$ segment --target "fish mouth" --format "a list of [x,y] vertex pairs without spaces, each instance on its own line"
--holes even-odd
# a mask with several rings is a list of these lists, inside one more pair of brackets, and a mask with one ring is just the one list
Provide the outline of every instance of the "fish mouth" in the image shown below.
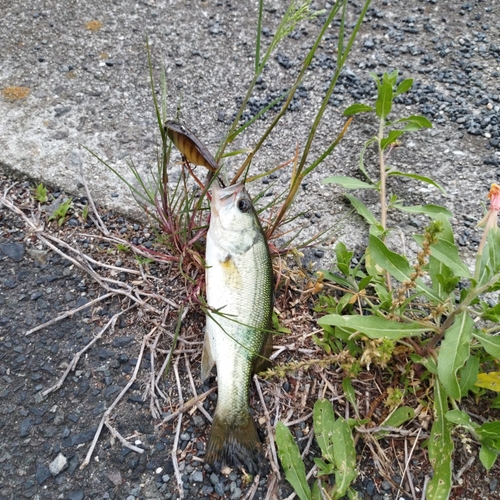
[[212,186],[212,203],[219,207],[228,205],[231,201],[235,199],[238,194],[244,189],[244,183],[239,183],[225,187],[219,179],[216,179]]

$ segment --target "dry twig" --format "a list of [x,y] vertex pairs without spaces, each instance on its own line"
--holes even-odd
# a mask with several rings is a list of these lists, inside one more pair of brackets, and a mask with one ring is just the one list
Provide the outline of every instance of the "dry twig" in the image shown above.
[[83,310],[88,308],[93,305],[106,299],[113,296],[114,294],[113,292],[109,292],[78,307],[65,312],[55,318],[52,319],[25,332],[26,336],[52,325]]
[[254,383],[256,387],[262,407],[264,411],[268,435],[269,445],[271,452],[272,459],[271,462],[271,466],[278,479],[281,478],[279,470],[279,465],[274,438],[273,428],[271,422],[270,415],[265,402],[260,385],[257,375],[254,375]]
[[43,391],[42,395],[46,396],[51,393],[57,391],[62,385],[67,377],[69,373],[75,369],[78,362],[81,357],[93,344],[98,341],[109,327],[113,331],[117,320],[119,316],[137,306],[134,304],[128,308],[115,314],[93,339],[82,349],[78,352],[77,352],[61,377],[57,383],[51,387]]
[[[154,327],[150,333],[144,337],[135,367],[134,371],[127,384],[110,406],[104,413],[92,442],[85,459],[81,464],[80,469],[85,468],[89,463],[103,427],[113,410],[135,381],[141,364],[143,355],[147,342],[156,330],[158,327]],[[143,453],[143,449],[135,447],[123,438],[119,440],[126,446],[139,453]]]
[[418,433],[409,454],[407,452],[407,441],[405,438],[405,467],[403,472],[400,487],[403,483],[406,474],[408,481],[414,500],[417,500],[416,494],[412,479],[412,475],[409,471],[409,467],[411,458],[412,457],[420,435],[422,429],[419,427]]
[[[182,419],[183,413],[178,414],[178,420],[171,456],[179,491],[179,496],[181,499],[184,498],[183,486],[182,479],[179,468],[177,458],[177,450],[182,423]],[[174,370],[177,386],[179,397],[179,401],[182,406],[183,402],[182,388],[179,376],[178,367],[180,356],[178,356],[174,364]]]
[[97,226],[105,235],[109,235],[109,230],[108,230],[100,217],[95,205],[89,189],[86,180],[82,166],[80,166],[80,171],[82,182],[84,185],[88,200],[91,206],[93,212],[97,220]]
[[185,403],[180,406],[178,410],[167,416],[158,424],[157,423],[156,427],[160,427],[166,423],[176,418],[180,415],[187,411],[194,406],[200,403],[210,394],[216,390],[216,387],[212,387],[212,388],[198,396],[192,398]]
[[252,500],[255,495],[257,491],[260,479],[260,476],[257,474],[254,479],[252,485],[247,492],[243,498],[243,500]]
[[[188,357],[186,353],[184,353],[184,359],[192,392],[195,397],[197,396],[196,387],[192,376],[191,369]],[[196,402],[196,406],[201,413],[205,416],[210,423],[212,423],[212,418],[205,409],[202,405],[201,402]]]

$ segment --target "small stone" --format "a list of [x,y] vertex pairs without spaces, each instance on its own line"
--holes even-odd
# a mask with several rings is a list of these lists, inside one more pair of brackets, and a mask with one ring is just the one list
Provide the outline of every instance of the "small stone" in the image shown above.
[[13,243],[7,242],[9,243],[4,243],[0,244],[0,250],[3,254],[16,262],[20,262],[23,258],[25,250],[24,244],[17,243]]
[[68,464],[68,462],[65,456],[61,453],[59,453],[55,459],[49,464],[49,469],[52,475],[56,476],[65,469],[67,468]]
[[203,473],[200,471],[194,471],[191,475],[190,479],[191,479],[192,482],[203,482]]
[[120,391],[121,389],[121,387],[117,385],[111,385],[105,389],[104,394],[104,395],[106,398]]
[[373,495],[373,494],[375,490],[375,483],[372,481],[370,479],[366,485],[366,491],[370,496]]
[[20,438],[21,437],[27,437],[33,425],[33,420],[30,418],[25,418],[21,423],[19,429]]
[[498,479],[492,479],[489,484],[489,488],[491,492],[495,492],[497,490],[498,484]]
[[118,337],[113,339],[112,344],[113,347],[123,347],[131,343],[135,338],[134,336],[124,336],[122,337]]
[[50,470],[44,465],[41,464],[37,466],[35,474],[35,478],[38,484],[40,485],[51,476]]
[[89,430],[73,435],[71,439],[71,445],[76,445],[85,443],[91,441],[94,437],[97,430],[97,428],[95,427]]
[[120,486],[122,483],[122,477],[120,472],[118,471],[110,471],[106,473],[106,474],[108,478],[115,486],[116,487]]
[[67,500],[83,500],[84,498],[84,492],[81,490],[77,490],[69,493],[67,497]]
[[3,283],[6,288],[12,289],[16,287],[17,283],[15,278],[8,278],[4,280]]
[[77,220],[79,219],[74,218],[70,218],[67,223],[71,226],[74,227],[80,226],[82,224]]
[[205,424],[203,417],[202,417],[199,415],[193,415],[193,422],[196,427],[203,427]]

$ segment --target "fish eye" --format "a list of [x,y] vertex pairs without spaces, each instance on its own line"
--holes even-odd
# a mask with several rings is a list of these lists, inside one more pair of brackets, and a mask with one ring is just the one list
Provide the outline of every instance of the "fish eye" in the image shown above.
[[249,211],[251,207],[250,201],[244,198],[243,198],[239,200],[237,204],[238,209],[242,212],[245,213]]

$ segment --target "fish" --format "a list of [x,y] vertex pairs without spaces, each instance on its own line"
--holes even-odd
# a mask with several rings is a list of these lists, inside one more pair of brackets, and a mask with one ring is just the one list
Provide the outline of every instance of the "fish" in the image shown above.
[[243,183],[223,187],[217,178],[212,184],[211,216],[206,242],[206,297],[207,305],[206,326],[201,367],[201,380],[207,380],[214,365],[217,371],[218,399],[204,461],[219,469],[224,465],[243,468],[250,474],[262,473],[265,467],[256,426],[250,413],[249,402],[249,387],[252,374],[264,370],[272,350],[272,337],[270,333],[273,305],[273,270],[268,244],[250,197]]

